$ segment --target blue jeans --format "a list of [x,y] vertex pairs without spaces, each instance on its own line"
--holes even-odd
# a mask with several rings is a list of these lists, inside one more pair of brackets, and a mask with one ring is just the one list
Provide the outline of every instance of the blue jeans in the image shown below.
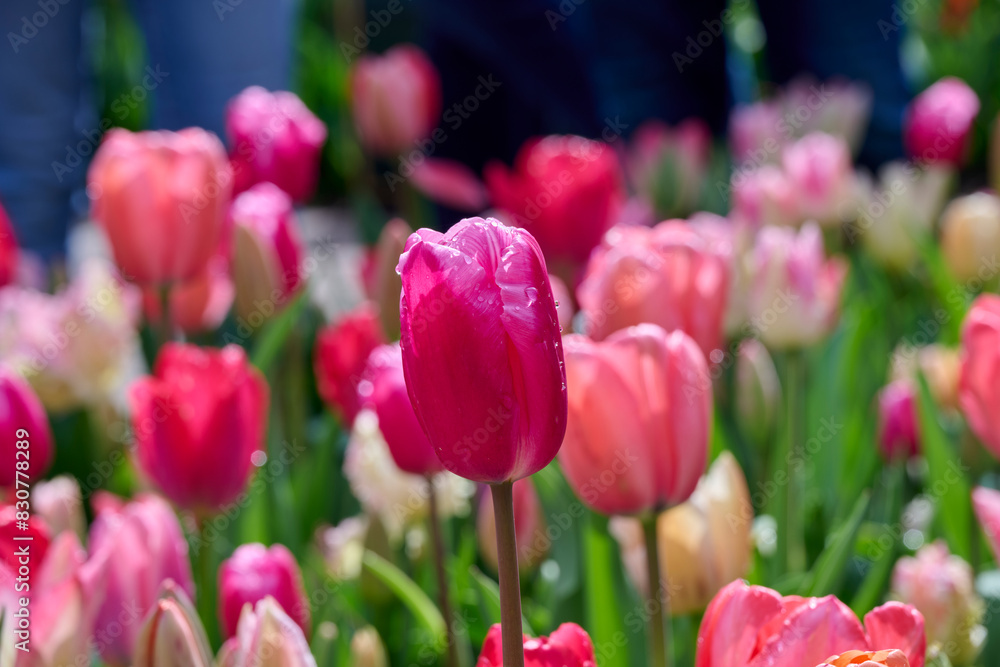
[[0,44],[0,199],[11,217],[20,245],[47,259],[63,255],[68,224],[86,213],[87,205],[83,190],[87,166],[103,132],[121,120],[125,106],[150,97],[153,128],[174,129],[198,125],[223,136],[225,102],[253,83],[271,89],[289,89],[296,0],[134,0],[131,4],[146,41],[148,63],[137,87],[111,104],[109,118],[97,118],[88,98],[90,78],[86,42],[95,32],[88,0],[3,0],[0,4],[0,28],[6,44]]

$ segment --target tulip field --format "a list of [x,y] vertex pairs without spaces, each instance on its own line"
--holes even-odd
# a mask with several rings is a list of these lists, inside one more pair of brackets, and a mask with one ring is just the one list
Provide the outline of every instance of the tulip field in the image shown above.
[[176,130],[107,130],[86,169],[87,218],[70,240],[66,262],[48,267],[19,242],[17,227],[0,211],[0,667],[847,667],[995,667],[1000,664],[1000,128],[994,89],[949,73],[928,81],[904,110],[900,158],[873,169],[861,164],[859,149],[877,110],[869,87],[842,78],[761,88],[755,101],[734,106],[723,137],[697,116],[674,124],[655,119],[595,137],[553,133],[525,140],[512,160],[491,159],[480,170],[425,148],[442,140],[452,107],[443,106],[441,74],[421,47],[399,44],[358,55],[330,95],[248,88],[227,102],[224,138],[200,126]]

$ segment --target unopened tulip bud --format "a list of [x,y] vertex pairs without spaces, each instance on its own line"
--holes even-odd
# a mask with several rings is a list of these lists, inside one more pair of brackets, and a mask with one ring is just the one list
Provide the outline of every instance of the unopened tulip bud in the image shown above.
[[1000,252],[1000,198],[985,191],[954,199],[946,208],[941,217],[941,247],[946,263],[957,280],[967,282],[975,280],[986,282],[996,277],[1000,268],[997,263]]
[[231,557],[220,565],[218,578],[219,598],[219,613],[225,637],[235,636],[240,615],[244,605],[254,605],[266,596],[272,596],[289,616],[293,618],[308,637],[311,629],[309,607],[302,581],[302,575],[292,553],[280,543],[268,548],[261,544],[243,544],[237,548]]
[[946,77],[938,81],[916,96],[908,108],[904,122],[904,142],[908,155],[920,162],[940,162],[959,167],[963,162],[967,152],[971,130],[980,108],[980,102],[975,92],[963,81],[954,77]]
[[236,635],[224,644],[218,659],[217,667],[259,667],[263,665],[271,665],[283,667],[316,667],[316,663],[300,627],[286,614],[275,600],[268,596],[258,602],[255,607],[245,606],[239,621]]
[[388,660],[385,647],[376,629],[371,626],[366,626],[356,630],[350,641],[351,667],[388,667]]
[[164,584],[159,599],[147,616],[139,632],[132,664],[136,667],[212,667],[213,659],[207,636],[196,611],[184,590],[168,579]]
[[[541,563],[547,554],[550,540],[546,535],[546,523],[536,491],[530,478],[516,481],[513,486],[514,519],[519,568],[522,573],[530,572]],[[492,495],[488,493],[483,493],[480,500],[477,521],[477,531],[480,553],[484,561],[495,571],[499,569],[498,558],[496,528]]]
[[916,388],[913,382],[908,380],[898,380],[887,385],[879,392],[878,403],[880,420],[879,439],[882,454],[888,461],[903,460],[920,453],[920,438],[916,405]]
[[773,361],[765,346],[756,339],[749,338],[740,343],[737,353],[735,374],[737,386],[735,400],[737,413],[743,426],[752,437],[759,442],[763,442],[772,431],[778,410],[781,404],[781,387]]
[[52,461],[54,453],[54,443],[46,412],[39,399],[27,382],[9,369],[0,367],[0,426],[3,430],[0,441],[0,486],[14,486],[16,481],[26,482],[37,479],[47,470]]

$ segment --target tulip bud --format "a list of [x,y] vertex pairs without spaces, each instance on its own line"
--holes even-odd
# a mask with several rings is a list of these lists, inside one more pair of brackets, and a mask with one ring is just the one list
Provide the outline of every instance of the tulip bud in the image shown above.
[[[585,630],[574,623],[563,623],[547,637],[542,636],[535,638],[524,637],[524,664],[528,667],[593,667],[597,664],[593,643]],[[501,626],[495,623],[488,632],[476,665],[480,667],[503,667]]]
[[917,161],[933,163],[940,162],[960,167],[967,152],[971,129],[980,108],[979,96],[963,81],[953,77],[945,77],[923,91],[910,103],[904,122],[904,145],[909,155]]
[[388,340],[398,340],[400,333],[399,303],[402,285],[400,278],[396,271],[396,265],[412,230],[406,222],[399,218],[395,218],[386,223],[379,236],[377,244],[372,250],[365,268],[363,279],[366,296],[377,306],[379,321]]
[[129,388],[139,467],[177,505],[198,512],[214,512],[243,492],[254,469],[253,455],[263,449],[269,387],[260,372],[249,363],[242,348],[234,344],[219,349],[172,343],[161,348],[154,369],[154,375],[140,378]]
[[275,600],[269,596],[257,602],[254,607],[244,606],[236,634],[224,644],[218,658],[218,667],[259,667],[265,665],[273,665],[283,667],[316,667],[316,663],[300,627],[286,614]]
[[894,650],[870,651],[851,651],[830,657],[818,667],[911,667],[903,651]]
[[731,181],[733,215],[734,219],[755,228],[766,225],[783,226],[792,226],[801,222],[797,195],[792,183],[784,171],[774,165],[763,165],[751,171],[745,172],[738,171],[733,174]]
[[373,410],[378,418],[378,427],[397,466],[404,472],[427,477],[443,470],[441,462],[420,425],[415,414],[408,394],[404,377],[402,355],[399,344],[378,346],[370,355],[358,389],[360,404]]
[[79,485],[75,478],[69,475],[60,475],[50,480],[37,482],[31,489],[31,506],[35,513],[42,518],[50,529],[53,536],[69,531],[81,538],[84,536],[86,523],[83,510],[81,492]]
[[8,368],[0,367],[0,412],[3,432],[0,436],[0,486],[14,486],[16,481],[26,482],[38,479],[50,466],[54,454],[52,434],[46,413],[37,396],[28,384]]
[[0,204],[0,287],[10,284],[15,280],[18,271],[20,256],[20,252],[13,226],[5,209]]
[[423,228],[411,236],[398,266],[404,284],[401,304],[402,356],[407,389],[417,417],[446,469],[470,480],[497,484],[526,477],[546,466],[558,451],[566,426],[566,385],[557,313],[542,252],[532,236],[523,230],[502,225],[495,220],[471,219],[461,221],[444,234]]
[[772,431],[781,403],[781,387],[773,361],[765,346],[756,339],[748,338],[741,342],[737,351],[735,375],[736,386],[735,395],[736,411],[739,416],[741,424],[755,441],[764,442]]
[[994,370],[1000,360],[1000,296],[984,293],[974,301],[963,325],[962,334],[962,356],[959,386],[959,404],[971,430],[995,457],[1000,457],[1000,386],[997,382]]
[[[513,510],[519,569],[523,573],[531,572],[542,562],[547,554],[550,540],[546,535],[546,521],[534,486],[529,477],[513,483]],[[499,571],[499,563],[495,519],[492,493],[483,493],[480,498],[477,520],[477,532],[480,554],[487,565],[495,571]]]
[[[752,552],[751,533],[753,522],[753,509],[747,484],[741,468],[731,453],[725,452],[719,456],[699,483],[689,500],[660,514],[656,522],[661,564],[668,580],[669,611],[676,616],[702,610],[722,587],[746,574]],[[641,523],[635,518],[613,517],[609,528],[621,547],[623,561],[631,580],[644,595],[648,595],[649,585],[646,570],[646,550]]]
[[928,643],[938,643],[954,665],[960,666],[974,663],[984,645],[985,630],[980,624],[984,610],[983,600],[975,593],[973,573],[969,564],[957,556],[951,555],[945,543],[938,541],[922,547],[914,557],[903,557],[897,561],[893,571],[891,589],[894,597],[918,609],[925,618]]
[[[226,317],[233,303],[235,290],[230,274],[229,261],[221,254],[216,254],[209,261],[204,272],[195,278],[186,282],[174,285],[169,291],[169,309],[170,325],[188,334],[200,333],[217,329]],[[147,319],[152,323],[159,323],[162,316],[161,296],[154,286],[143,291],[143,301]]]
[[327,136],[326,126],[305,105],[295,94],[287,91],[270,92],[258,86],[251,86],[232,99],[226,108],[226,131],[232,148],[230,155],[236,179],[236,194],[259,183],[270,182],[280,188],[297,202],[307,201],[312,195],[316,186],[320,153]]
[[278,187],[270,183],[260,183],[237,196],[229,210],[234,226],[234,244],[232,270],[236,291],[236,309],[238,314],[252,323],[255,318],[262,321],[285,307],[302,284],[301,266],[304,253],[294,218],[291,199]]
[[[654,324],[643,324],[617,332],[601,344],[576,334],[564,337],[569,398],[568,425],[559,458],[565,476],[579,498],[588,506],[604,514],[633,514],[664,509],[686,501],[695,489],[706,462],[711,414],[711,385],[705,358],[693,340],[680,330],[669,333]],[[595,486],[594,479],[612,480]]]
[[721,347],[729,284],[729,252],[720,248],[711,232],[700,226],[678,221],[665,221],[652,228],[616,227],[607,233],[601,246],[595,249],[577,293],[584,316],[586,332],[593,340],[603,340],[616,331],[643,323],[657,324],[668,331],[681,330],[695,340],[706,357]]
[[711,154],[711,131],[702,119],[692,118],[682,122],[674,129],[657,120],[646,121],[633,133],[629,147],[628,166],[630,178],[636,190],[654,205],[656,213],[663,219],[688,215],[694,211],[699,201],[709,165]]
[[213,658],[208,640],[198,615],[185,591],[171,580],[166,580],[162,587],[159,599],[146,617],[137,637],[135,654],[132,664],[136,667],[213,667]]
[[832,330],[838,318],[841,292],[847,269],[843,258],[825,258],[821,232],[815,224],[807,223],[798,231],[787,228],[765,227],[759,232],[750,262],[749,323],[754,333],[771,349],[782,349],[808,346],[818,342]]
[[106,134],[89,169],[87,191],[93,201],[93,213],[106,232],[117,264],[126,280],[159,284],[192,279],[201,273],[217,247],[225,224],[225,208],[229,201],[233,178],[222,145],[214,135],[200,128],[189,128],[178,132],[161,131],[132,133],[123,129],[113,129]]
[[388,667],[388,660],[385,647],[376,629],[371,626],[366,626],[355,631],[350,641],[351,667]]
[[882,454],[889,461],[900,459],[904,460],[920,453],[920,438],[916,405],[915,387],[911,381],[902,380],[889,383],[879,392],[878,401],[880,420],[879,437]]
[[438,73],[423,51],[411,44],[402,44],[391,48],[381,55],[366,54],[358,60],[351,75],[351,100],[355,126],[361,143],[369,151],[383,157],[392,157],[409,149],[419,149],[418,142],[427,137],[438,123],[441,112],[441,85]]
[[984,281],[994,278],[997,273],[997,257],[1000,252],[1000,197],[983,191],[955,199],[946,207],[941,220],[941,247],[944,258],[956,279],[963,282]]
[[618,157],[608,144],[575,136],[550,136],[542,139],[529,140],[520,148],[511,171],[498,162],[488,163],[484,169],[484,178],[494,205],[513,216],[513,224],[528,231],[537,241],[552,269],[569,284],[577,283],[576,270],[587,262],[592,249],[597,246],[606,230],[616,222],[625,200],[624,181]]
[[[90,557],[81,570],[82,579],[91,586],[99,586],[105,592],[96,616],[95,628],[104,632],[108,639],[98,647],[105,661],[114,664],[129,664],[137,647],[138,632],[142,619],[156,604],[161,586],[166,580],[173,580],[190,598],[194,591],[188,555],[188,546],[174,512],[165,501],[155,495],[142,495],[128,504],[103,492],[93,498],[97,515],[89,534]],[[111,635],[112,628],[122,629]]]
[[257,543],[240,545],[229,559],[223,562],[219,569],[218,583],[219,591],[219,615],[226,638],[235,635],[242,608],[247,604],[252,606],[266,596],[271,596],[298,624],[306,636],[310,633],[310,612],[299,567],[290,551],[282,545],[276,544],[269,548]]
[[365,303],[322,329],[317,336],[314,355],[314,367],[319,394],[327,405],[336,411],[348,425],[353,422],[359,410],[357,388],[371,352],[386,340],[379,325],[378,314],[371,303]]

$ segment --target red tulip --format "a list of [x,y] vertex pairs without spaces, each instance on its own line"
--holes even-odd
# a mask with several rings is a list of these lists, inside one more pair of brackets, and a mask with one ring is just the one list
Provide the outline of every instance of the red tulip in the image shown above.
[[97,587],[105,592],[96,619],[95,631],[105,638],[99,648],[105,661],[115,664],[130,664],[143,618],[156,603],[161,585],[170,578],[191,597],[194,592],[188,554],[188,546],[174,512],[166,502],[154,495],[141,495],[134,501],[127,503],[102,491],[94,500],[96,518],[91,527],[89,541],[91,556],[81,573],[87,587]]
[[352,423],[360,408],[358,402],[357,387],[371,352],[385,341],[376,311],[370,303],[366,303],[322,329],[317,336],[314,357],[314,365],[319,394],[329,407],[337,411],[348,424]]
[[260,373],[250,365],[241,346],[229,345],[222,349],[209,349],[187,344],[167,344],[160,352],[152,375],[137,380],[130,389],[129,395],[140,469],[177,505],[197,511],[214,511],[236,498],[244,490],[253,468],[252,455],[263,448],[269,389]]
[[423,476],[434,475],[443,469],[441,462],[420,425],[415,414],[408,394],[404,377],[402,353],[398,343],[377,347],[370,355],[358,389],[360,405],[374,410],[378,418],[378,426],[397,466],[405,472]]
[[273,597],[284,610],[299,626],[307,637],[310,631],[310,611],[303,584],[302,575],[298,565],[290,551],[282,545],[276,544],[268,548],[261,544],[241,544],[229,559],[220,566],[218,578],[219,596],[219,614],[224,634],[227,638],[235,635],[243,607],[248,604],[252,607],[267,596]]
[[600,344],[577,334],[565,337],[569,408],[566,434],[559,460],[568,481],[585,504],[604,514],[630,514],[657,511],[682,503],[693,493],[706,464],[711,412],[711,386],[705,358],[693,340],[680,330],[669,334],[654,324],[644,324],[618,332]]
[[130,132],[119,128],[108,132],[96,155],[88,173],[88,193],[93,200],[93,214],[102,225],[109,239],[115,260],[126,279],[143,283],[165,283],[192,279],[201,273],[216,249],[225,224],[225,208],[228,204],[232,185],[232,177],[222,145],[215,136],[199,128],[190,128],[177,132]]
[[966,318],[962,332],[962,355],[959,388],[959,404],[972,431],[995,456],[1000,458],[1000,387],[996,382],[1000,371],[1000,296],[984,293],[975,300]]
[[483,171],[487,186],[495,205],[512,215],[517,226],[525,228],[533,235],[557,274],[569,283],[576,283],[576,269],[586,263],[593,248],[598,245],[604,232],[615,223],[625,201],[623,177],[617,156],[607,144],[574,136],[550,136],[545,138],[530,140],[520,148],[512,171],[497,162],[489,163]]
[[235,192],[241,192],[258,183],[269,182],[280,188],[297,202],[307,201],[312,195],[316,186],[320,153],[327,136],[327,128],[294,93],[284,91],[270,92],[258,86],[251,86],[232,99],[226,108],[226,131],[232,148],[230,155],[236,178]]
[[595,340],[603,340],[616,331],[645,322],[657,324],[668,330],[681,329],[696,341],[706,356],[722,346],[723,328],[730,276],[727,258],[698,227],[681,221],[666,221],[650,229],[641,227],[616,227],[607,233],[601,246],[594,252],[577,294],[584,316],[586,333]]
[[923,618],[915,608],[896,602],[890,602],[867,613],[863,627],[851,610],[833,595],[821,598],[782,597],[775,591],[759,586],[749,586],[740,579],[721,589],[704,614],[699,633],[695,667],[799,667],[821,663],[829,656],[852,650],[900,650],[908,657],[911,667],[923,667],[926,647]]
[[423,51],[409,43],[392,47],[382,55],[364,55],[357,63],[351,75],[352,107],[355,125],[361,142],[369,151],[384,157],[392,157],[408,149],[420,149],[418,142],[426,138],[437,125],[441,112],[441,85],[438,73]]
[[984,487],[976,487],[972,493],[972,498],[975,514],[985,533],[995,558],[1000,561],[1000,491]]
[[[596,658],[592,641],[584,629],[573,623],[563,623],[547,637],[531,638],[524,636],[524,667],[596,667]],[[501,625],[495,623],[490,629],[484,642],[476,667],[502,667]]]
[[36,394],[26,382],[10,370],[0,366],[0,427],[3,431],[0,440],[0,487],[14,485],[17,480],[24,482],[36,480],[47,470],[52,461],[54,453],[53,438],[45,410]]
[[445,234],[423,228],[411,236],[398,264],[403,286],[401,303],[402,357],[407,387],[416,415],[445,468],[461,477],[485,483],[499,483],[527,477],[547,465],[558,451],[566,426],[566,389],[557,313],[542,252],[531,234],[490,219],[470,218],[457,223]]
[[17,275],[20,253],[14,229],[5,209],[0,204],[0,287],[13,283]]
[[232,270],[236,291],[236,308],[241,317],[250,319],[256,313],[266,318],[285,306],[302,284],[302,263],[305,253],[295,222],[291,199],[281,189],[270,183],[259,183],[236,197],[230,209],[234,238]]
[[36,515],[31,515],[25,520],[22,510],[17,509],[14,505],[2,505],[0,509],[0,566],[5,565],[17,573],[20,564],[17,552],[22,545],[15,537],[31,537],[31,563],[34,567],[43,562],[51,540],[51,532],[47,524]]
[[909,458],[919,453],[920,438],[916,405],[915,388],[911,380],[897,380],[887,385],[879,392],[878,399],[880,418],[880,443],[882,452],[886,459]]
[[[547,526],[535,488],[529,477],[513,484],[513,506],[516,541],[518,556],[518,565],[521,572],[530,572],[541,563],[547,554],[551,540],[546,534]],[[477,534],[480,554],[485,562],[495,571],[499,571],[499,562],[494,507],[491,493],[483,493],[480,499],[477,516]]]
[[952,77],[945,77],[929,87],[917,96],[909,106],[904,123],[904,144],[909,155],[920,162],[943,163],[959,167],[964,160],[968,148],[971,129],[980,108],[980,102],[975,92],[962,80]]

